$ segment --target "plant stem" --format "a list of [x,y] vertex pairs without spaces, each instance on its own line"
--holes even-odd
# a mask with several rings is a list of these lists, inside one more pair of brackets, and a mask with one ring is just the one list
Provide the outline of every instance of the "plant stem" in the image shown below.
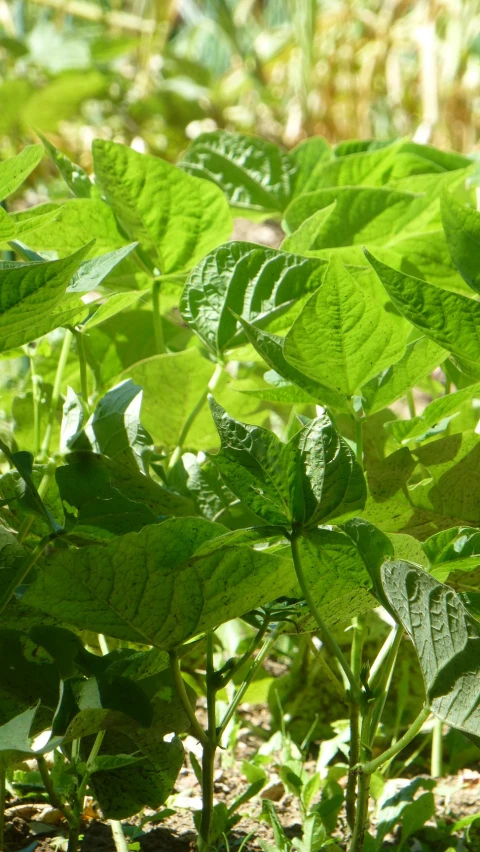
[[[46,471],[43,476],[38,488],[38,493],[42,500],[47,492],[53,477],[55,469],[55,462],[50,462],[47,466]],[[18,540],[21,544],[25,540],[33,523],[34,517],[33,515],[29,515],[24,518],[19,528],[18,535]]]
[[211,826],[213,810],[214,784],[214,760],[216,748],[209,742],[203,746],[202,765],[202,813],[197,846],[198,852],[210,852],[210,842]]
[[373,691],[378,685],[383,675],[383,669],[385,662],[389,657],[392,647],[398,639],[398,635],[400,632],[400,639],[403,635],[403,631],[397,623],[391,630],[370,668],[368,683],[369,688]]
[[243,655],[236,661],[234,665],[230,668],[222,675],[222,671],[217,672],[218,687],[216,688],[219,690],[223,688],[232,680],[235,675],[252,656],[255,651],[259,646],[268,628],[269,622],[269,618],[267,617],[257,632],[249,647]]
[[75,329],[75,339],[80,372],[80,381],[82,401],[84,405],[86,412],[89,413],[88,373],[86,357],[84,344],[83,333],[80,329]]
[[360,773],[358,779],[358,787],[357,810],[355,825],[349,848],[349,852],[362,852],[363,848],[368,819],[368,811],[370,788],[370,775]]
[[[78,840],[80,824],[72,810],[62,800],[55,790],[45,759],[41,754],[36,759],[41,778],[51,803],[62,814],[69,826],[68,852],[77,852]],[[76,841],[75,838],[75,830],[76,832]]]
[[182,702],[186,714],[190,722],[194,734],[204,748],[208,741],[207,735],[200,725],[189,701],[181,671],[178,656],[173,650],[170,654],[170,660],[172,673],[174,680],[175,686]]
[[[366,830],[368,826],[369,814],[370,775],[362,775],[361,770],[358,773],[357,799],[356,806],[356,816],[350,846],[350,852],[362,852]],[[360,739],[360,747],[361,757],[363,761],[371,754],[371,719],[374,708],[374,702],[364,703],[362,709],[362,719]]]
[[11,599],[17,587],[21,584],[37,561],[45,550],[51,539],[50,535],[43,538],[36,547],[26,558],[20,568],[16,570],[10,582],[0,598],[0,614],[4,611]]
[[317,624],[321,635],[320,638],[328,650],[338,661],[349,683],[351,695],[354,701],[361,705],[363,701],[363,695],[361,689],[356,680],[349,664],[338,644],[330,632],[326,624],[314,602],[306,581],[301,562],[298,546],[299,535],[294,532],[290,537],[292,556],[296,574],[302,593]]
[[153,318],[156,353],[159,354],[164,354],[166,350],[162,323],[160,301],[160,296],[161,282],[159,278],[153,282],[152,291],[153,313]]
[[[373,742],[379,723],[381,719],[390,687],[394,668],[398,653],[399,648],[405,631],[401,625],[396,625],[390,634],[391,640],[388,652],[385,658],[381,677],[376,688],[378,696],[373,712],[370,735],[370,741]],[[374,677],[371,684],[376,682]]]
[[214,372],[208,384],[207,388],[200,398],[195,406],[188,416],[183,426],[175,449],[170,459],[168,467],[172,469],[180,458],[182,453],[184,444],[191,427],[206,403],[209,392],[213,392],[222,374],[223,369],[223,365],[217,364]]
[[216,699],[215,674],[213,656],[213,632],[209,631],[206,638],[207,643],[206,660],[207,720],[207,742],[203,745],[202,766],[202,811],[198,842],[198,852],[208,852],[210,848],[210,841],[213,809],[214,787],[214,765],[216,749],[218,744],[216,726]]
[[435,718],[434,720],[432,734],[431,763],[431,776],[434,778],[440,778],[443,774],[443,723],[441,719]]
[[279,628],[277,627],[272,634],[268,637],[254,662],[250,667],[248,672],[241,686],[237,691],[218,729],[218,740],[220,740],[227,726],[251,683],[255,676],[265,657],[273,646],[276,640]]
[[67,329],[65,334],[57,367],[48,415],[46,431],[41,449],[41,457],[44,458],[48,457],[53,427],[59,400],[63,373],[66,365],[73,336],[72,332]]
[[[353,832],[355,823],[357,775],[354,769],[360,760],[360,708],[358,702],[350,701],[350,736],[349,759],[349,769],[346,793],[346,811],[347,823]],[[353,633],[351,653],[351,665],[352,673],[358,683],[360,677],[364,639],[364,618],[357,617],[352,620],[352,627]]]
[[363,418],[360,418],[355,421],[355,426],[356,434],[355,432],[356,448],[356,458],[363,470]]
[[80,832],[80,825],[75,826],[71,825],[69,828],[67,852],[78,852],[78,848]]
[[87,787],[91,772],[91,768],[100,750],[105,734],[105,730],[98,732],[87,760],[86,769],[78,789],[77,800],[79,812],[82,813],[83,809],[83,801]]
[[382,754],[375,759],[368,762],[359,767],[359,772],[366,774],[371,774],[379,769],[393,757],[394,757],[405,747],[411,742],[420,731],[430,714],[430,708],[425,706],[405,734],[394,744]]
[[353,831],[355,825],[356,815],[357,783],[357,773],[354,767],[358,764],[360,757],[360,713],[359,706],[356,702],[352,701],[350,707],[350,733],[349,756],[349,766],[346,791],[346,817],[349,828]]
[[38,454],[40,449],[40,385],[39,387],[40,378],[36,372],[35,367],[35,357],[31,346],[26,347],[29,360],[31,377],[33,410],[34,442],[33,453],[35,458]]
[[412,391],[411,390],[406,393],[406,398],[409,411],[409,414],[410,418],[414,418],[416,416],[415,403]]
[[117,820],[108,820],[112,831],[112,834],[117,852],[129,852],[128,847],[128,843],[125,836],[121,822]]

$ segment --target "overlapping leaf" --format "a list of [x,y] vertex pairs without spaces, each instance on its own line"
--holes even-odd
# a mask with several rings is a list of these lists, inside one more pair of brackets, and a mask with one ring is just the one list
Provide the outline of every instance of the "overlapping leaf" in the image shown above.
[[24,181],[36,167],[42,158],[44,152],[42,145],[31,145],[26,147],[17,155],[0,163],[0,200],[4,199],[14,192]]
[[455,355],[470,368],[475,371],[480,359],[480,339],[477,331],[480,326],[480,303],[465,296],[449,292],[395,270],[379,261],[366,251],[367,258],[379,277],[397,309],[414,325],[435,342]]
[[0,352],[32,341],[65,323],[86,314],[87,310],[82,304],[76,295],[65,295],[67,287],[91,247],[87,245],[70,256],[64,259],[27,264],[20,264],[14,268],[0,270]]
[[192,272],[183,291],[180,307],[183,317],[215,354],[220,355],[231,342],[237,328],[236,314],[251,322],[256,321],[317,288],[322,281],[324,268],[323,262],[245,242],[231,242],[215,250],[205,257]]
[[273,583],[282,595],[292,586],[292,571],[289,559],[251,548],[222,537],[227,532],[224,527],[199,518],[184,518],[145,527],[141,532],[121,536],[104,546],[59,552],[47,561],[41,573],[24,598],[25,603],[82,627],[130,641],[150,644],[163,649],[172,649],[196,634],[215,627],[269,601]]
[[370,294],[361,288],[354,278],[338,260],[332,258],[323,284],[308,301],[287,335],[285,342],[285,358],[296,369],[336,392],[351,397],[374,375],[400,359],[404,352],[407,334]]
[[185,153],[179,165],[190,174],[208,179],[216,184],[224,192],[231,206],[247,211],[278,212],[284,210],[290,199],[295,167],[287,153],[271,142],[258,137],[218,130],[202,134],[195,139]]
[[448,355],[448,351],[426,336],[422,336],[413,342],[408,344],[402,357],[395,363],[366,383],[362,388],[362,396],[364,408],[368,413],[372,414],[390,405],[419,383],[423,378],[431,373]]
[[480,292],[480,212],[461,204],[449,193],[445,192],[442,196],[441,206],[443,227],[446,235],[448,246],[455,264],[461,275],[476,292]]
[[267,523],[275,525],[308,524],[315,525],[327,519],[347,515],[363,506],[365,499],[365,486],[362,472],[349,447],[337,433],[328,417],[314,419],[302,429],[286,444],[282,443],[274,433],[263,428],[240,423],[232,418],[212,399],[211,408],[221,440],[221,451],[211,458],[230,489]]
[[411,442],[420,441],[435,437],[448,430],[450,434],[475,429],[480,418],[480,384],[474,384],[463,390],[439,398],[430,403],[421,414],[408,420],[397,420],[386,424],[387,430],[395,437],[398,442],[407,444]]
[[126,146],[102,140],[95,140],[93,147],[94,168],[96,179],[121,226],[131,239],[138,241],[146,262],[151,265],[151,272],[157,266],[162,274],[191,268],[207,252],[230,236],[232,224],[230,211],[223,193],[210,182],[191,177],[177,167],[155,157],[139,154]]

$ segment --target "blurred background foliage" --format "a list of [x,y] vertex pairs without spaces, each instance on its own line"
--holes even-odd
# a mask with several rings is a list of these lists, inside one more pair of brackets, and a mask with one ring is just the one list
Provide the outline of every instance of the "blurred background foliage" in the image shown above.
[[419,141],[467,152],[474,150],[480,135],[480,5],[478,0],[125,0],[0,0],[0,157],[8,156],[32,137],[34,128],[44,132],[88,169],[92,139],[99,136],[125,142],[136,148],[175,160],[191,139],[205,130],[220,128],[257,133],[289,147],[316,133],[335,143],[345,138],[413,135]]

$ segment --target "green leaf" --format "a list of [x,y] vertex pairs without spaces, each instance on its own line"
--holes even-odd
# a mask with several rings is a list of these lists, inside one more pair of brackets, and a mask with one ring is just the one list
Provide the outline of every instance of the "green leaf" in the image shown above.
[[262,212],[281,212],[289,202],[295,168],[288,154],[273,143],[258,137],[219,130],[199,135],[190,145],[179,164],[189,174],[208,179],[216,184],[222,190],[231,206],[246,211],[250,210]]
[[[39,205],[26,210],[12,214],[10,218],[14,221],[15,227],[15,237],[21,237],[45,226],[49,223],[55,222],[58,214],[58,210],[55,206],[49,207],[49,205]],[[52,258],[36,257],[38,258],[28,257],[27,260],[40,260]],[[15,248],[25,255],[25,249],[22,245],[22,251],[17,249],[18,243],[16,243]]]
[[354,543],[364,562],[371,579],[374,592],[378,599],[383,603],[381,593],[382,589],[380,575],[381,567],[385,559],[394,557],[394,550],[391,539],[377,528],[361,518],[354,518],[342,525],[342,529]]
[[442,186],[453,182],[449,172],[440,181],[437,177],[438,186],[430,187],[422,194],[390,188],[352,187],[338,187],[305,194],[295,199],[286,211],[284,228],[290,233],[282,247],[327,259],[336,254],[346,263],[359,266],[365,265],[360,246],[365,245],[385,262],[396,268],[456,291],[466,288],[455,269],[441,225],[439,198]]
[[[56,252],[60,257],[74,252],[94,238],[95,242],[92,252],[94,256],[105,254],[125,246],[127,241],[124,235],[120,232],[113,213],[109,206],[99,199],[72,199],[62,204],[46,204],[33,208],[38,217],[42,210],[45,214],[55,212],[55,219],[36,229],[29,239],[30,247],[41,252]],[[20,214],[15,214],[11,217],[16,221]],[[31,216],[33,211],[26,211],[25,216]]]
[[455,265],[466,282],[478,293],[480,292],[480,213],[474,209],[461,204],[449,193],[445,191],[442,195],[441,202],[442,221],[449,249]]
[[318,238],[331,215],[334,211],[336,201],[334,200],[330,205],[321,208],[304,220],[295,231],[282,242],[282,249],[306,255],[310,252],[313,252],[318,244],[322,244]]
[[289,560],[233,542],[223,538],[226,529],[201,518],[170,519],[161,524],[148,526],[140,532],[121,536],[102,547],[90,547],[59,552],[47,560],[40,574],[23,598],[24,603],[51,614],[60,613],[63,620],[90,630],[168,650],[174,648],[191,637],[240,615],[271,600],[272,581],[278,594],[292,586],[292,568]]
[[[284,357],[284,338],[269,333],[261,330],[243,320],[239,320],[249,341],[270,367],[279,375],[306,393],[310,400],[324,404],[335,410],[350,414],[351,408],[346,397],[315,381],[295,368]],[[255,390],[250,393],[257,393]]]
[[304,193],[322,188],[340,185],[353,186],[363,185],[374,186],[382,186],[388,182],[392,175],[395,163],[397,162],[402,143],[398,142],[379,149],[353,152],[346,156],[337,156],[332,161],[325,163],[321,161],[312,171],[309,178],[304,187]]
[[412,218],[411,214],[419,205],[419,197],[413,193],[386,188],[352,187],[322,189],[305,193],[295,198],[285,212],[285,229],[289,235],[294,232],[308,219],[322,209],[331,208],[330,214],[317,230],[315,240],[310,246],[311,250],[367,243],[385,244],[396,234],[400,234]]
[[210,183],[187,175],[181,169],[155,157],[139,154],[126,146],[103,140],[95,140],[93,146],[94,167],[96,179],[121,226],[132,240],[137,240],[152,268],[158,266],[162,273],[174,272],[190,268],[210,250],[230,236],[232,225],[231,215],[222,192]]
[[365,185],[370,186],[382,186],[403,177],[431,172],[440,173],[450,169],[459,169],[471,164],[468,159],[455,154],[449,155],[435,149],[400,140],[377,149],[354,151],[345,156],[338,156],[338,150],[335,159],[325,164],[321,161],[312,171],[309,179],[304,186],[304,193],[320,188],[340,185],[349,186]]
[[159,522],[159,517],[155,515],[149,507],[137,501],[131,500],[119,493],[105,498],[94,497],[81,505],[68,535],[75,541],[92,542],[111,539],[118,535],[122,535],[129,532],[138,532],[148,524],[154,524]]
[[367,258],[382,282],[396,308],[415,326],[441,346],[459,357],[474,370],[480,359],[480,341],[477,331],[480,324],[480,303],[475,300],[440,289],[432,285],[392,269],[379,261],[365,250]]
[[136,732],[130,737],[116,732],[107,732],[102,747],[101,757],[107,756],[107,751],[111,752],[113,757],[121,753],[131,753],[144,759],[139,763],[108,770],[98,770],[91,776],[91,784],[104,817],[108,819],[124,819],[141,811],[146,805],[155,809],[163,804],[172,791],[177,776],[184,761],[184,750],[180,739],[176,737],[169,742],[164,742],[154,735],[149,736],[147,731],[141,738]]
[[[138,363],[128,369],[125,373],[143,388],[142,420],[146,428],[151,431],[156,444],[174,448],[177,443],[180,433],[189,414],[205,394],[207,386],[214,372],[214,365],[201,355],[197,349],[188,349],[180,352],[154,356]],[[213,427],[207,407],[202,411],[188,435],[187,445],[192,448],[205,449],[212,446],[211,438]],[[168,398],[168,407],[164,404]]]
[[68,450],[68,444],[71,438],[81,430],[84,419],[84,413],[81,401],[77,395],[69,385],[68,385],[62,413],[62,419],[60,437],[60,450],[65,454]]
[[32,626],[29,632],[29,636],[32,641],[46,650],[53,659],[58,669],[59,676],[64,680],[78,674],[77,663],[83,655],[87,657],[93,656],[84,649],[80,637],[65,628],[41,624]]
[[436,534],[427,539],[422,546],[429,563],[429,571],[439,582],[446,582],[451,572],[462,571],[470,572],[475,570],[480,563],[480,533],[477,529],[470,527],[455,527]]
[[1,629],[0,634],[0,649],[3,659],[8,661],[8,665],[3,666],[0,675],[0,720],[2,724],[41,701],[38,719],[39,723],[49,723],[58,700],[59,677],[57,667],[45,653],[41,653],[37,643],[18,630]]
[[[369,495],[363,516],[387,532],[399,532],[408,533],[422,540],[442,529],[454,526],[472,526],[480,523],[480,479],[477,472],[480,447],[476,433],[471,431],[433,441],[411,452],[405,446],[381,462],[371,462],[368,469]],[[416,463],[416,458],[422,467],[420,482],[412,476]]]
[[90,197],[92,189],[92,184],[87,174],[81,167],[74,163],[49,140],[43,134],[39,132],[37,133],[50,157],[57,167],[62,177],[74,196],[81,198],[86,198]]
[[219,355],[231,344],[238,326],[237,315],[250,322],[258,322],[273,312],[317,288],[322,280],[323,262],[263,247],[252,243],[230,242],[208,254],[192,272],[185,286],[180,304],[180,309],[184,318],[214,354]]
[[[16,225],[13,219],[8,215],[4,209],[0,207],[0,242],[6,242],[10,240],[16,233]],[[1,268],[4,268],[3,263]]]
[[40,516],[52,532],[57,533],[60,528],[54,519],[51,513],[40,496],[32,477],[34,458],[33,454],[27,451],[17,451],[12,453],[6,445],[0,439],[0,449],[6,457],[13,468],[15,468],[21,478],[25,497],[24,501],[30,511]]
[[38,707],[34,707],[25,711],[0,727],[0,767],[2,771],[15,764],[34,755],[31,748],[30,733],[36,712]]
[[215,401],[211,400],[212,413],[221,439],[221,451],[211,458],[228,486],[252,511],[268,523],[273,525],[308,524],[315,525],[329,518],[345,515],[363,506],[365,499],[365,486],[361,470],[349,447],[340,437],[326,416],[311,421],[286,444],[282,443],[273,432],[260,427],[243,424],[231,418]]
[[378,140],[380,139],[370,139],[353,139],[341,141],[334,146],[333,151],[335,157],[341,157],[348,156],[352,154],[375,150],[389,146],[397,142],[397,138]]
[[400,561],[386,563],[381,571],[385,592],[398,618],[410,636],[416,649],[424,681],[427,698],[433,712],[450,726],[478,736],[480,732],[480,708],[478,702],[478,680],[480,673],[478,649],[480,645],[480,625],[467,611],[452,588],[442,584],[418,567]]
[[[95,517],[95,525],[101,529],[112,523],[122,524],[138,523],[151,517],[147,510],[153,512],[156,517],[176,515],[183,516],[194,514],[194,506],[192,501],[165,488],[150,477],[144,474],[133,460],[129,463],[122,454],[113,460],[90,452],[76,452],[67,456],[67,464],[56,469],[56,480],[62,500],[71,507],[75,507],[79,510],[80,520]],[[116,519],[108,517],[108,505],[113,505],[117,508]],[[96,514],[92,516],[92,510],[96,510]],[[132,518],[127,516],[131,510]]]
[[0,270],[0,352],[17,347],[36,339],[61,325],[68,316],[75,316],[85,310],[76,296],[65,297],[65,290],[90,248],[89,244],[72,255],[64,259],[27,264],[21,264],[16,268]]
[[439,398],[430,403],[421,414],[408,420],[392,421],[384,425],[388,432],[394,436],[398,443],[422,442],[430,438],[435,437],[447,430],[452,434],[476,427],[480,416],[479,408],[480,402],[480,383],[454,393]]
[[110,296],[101,304],[83,324],[84,328],[91,329],[102,324],[124,310],[133,306],[136,302],[140,302],[145,296],[150,295],[150,291],[136,291],[124,293],[117,293]]
[[363,291],[355,279],[338,260],[332,258],[323,284],[308,301],[287,335],[285,342],[285,358],[298,370],[335,391],[351,398],[373,375],[400,359],[404,352],[406,343],[406,335],[401,332],[394,319],[367,291]]
[[[379,844],[389,832],[399,823],[402,827],[402,843],[407,840],[410,834],[422,827],[434,815],[435,809],[434,795],[431,791],[435,785],[434,779],[416,778],[392,795],[386,790],[379,803],[378,824],[376,838]],[[429,791],[416,798],[415,797],[420,788]]]
[[42,145],[31,145],[24,148],[18,155],[0,163],[0,199],[3,200],[15,191],[24,181],[36,167],[42,158],[44,152]]
[[362,388],[363,407],[368,414],[372,414],[390,405],[403,396],[436,368],[448,356],[448,352],[428,337],[423,336],[408,344],[404,354],[401,359],[365,384]]
[[[337,530],[318,529],[312,530],[300,537],[298,543],[302,565],[307,583],[315,603],[330,625],[348,622],[353,617],[377,606],[378,602],[370,592],[372,581],[361,554],[352,539],[344,533]],[[300,620],[299,626],[302,631],[311,620],[311,615]]]
[[[94,676],[74,685],[74,693],[79,711],[101,711],[114,711],[124,714],[137,724],[148,727],[153,721],[153,708],[140,686],[134,681],[127,678],[109,674]],[[75,730],[69,732],[69,738],[76,738],[96,732],[82,727],[81,732],[77,724]],[[90,722],[94,715],[90,714]]]
[[152,447],[151,439],[140,422],[140,411],[142,403],[142,389],[130,379],[122,382],[109,390],[99,401],[94,412],[81,432],[71,438],[69,444],[70,448],[82,450],[89,448],[94,452],[113,458],[122,454],[133,457],[141,471],[145,468],[144,456],[150,454]]
[[294,196],[299,195],[305,191],[305,186],[309,179],[313,169],[321,162],[328,162],[333,156],[333,152],[331,147],[325,138],[320,136],[313,136],[303,141],[290,151],[290,158],[293,162],[295,166],[294,185]]
[[291,520],[292,502],[292,492],[296,487],[296,470],[297,453],[294,444],[283,444],[274,433],[264,428],[242,424],[232,418],[211,398],[210,403],[213,417],[221,439],[221,451],[210,458],[221,474],[229,488],[258,515],[269,524],[278,525],[288,524]]
[[137,244],[131,243],[121,248],[100,256],[95,257],[82,263],[77,271],[73,276],[71,281],[66,292],[85,293],[96,289],[97,287],[111,271],[118,264],[134,250]]

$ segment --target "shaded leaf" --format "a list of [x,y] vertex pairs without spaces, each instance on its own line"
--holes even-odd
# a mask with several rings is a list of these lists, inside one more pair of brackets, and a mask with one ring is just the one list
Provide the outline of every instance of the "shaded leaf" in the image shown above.
[[253,136],[221,130],[200,134],[190,145],[179,164],[187,172],[198,177],[206,178],[215,183],[225,194],[231,206],[244,210],[263,211],[282,211],[286,206],[290,198],[295,168],[288,154],[272,142]]
[[147,526],[141,532],[122,536],[102,547],[93,547],[59,552],[47,560],[38,578],[24,596],[24,603],[50,613],[61,612],[64,620],[81,627],[132,641],[167,649],[176,647],[188,638],[240,615],[271,599],[272,581],[280,592],[291,584],[291,561],[222,538],[225,528],[202,519],[186,518],[167,520],[163,524]]
[[214,353],[218,356],[231,344],[237,328],[237,314],[249,322],[258,321],[276,309],[316,289],[322,281],[324,264],[319,261],[245,242],[230,242],[207,255],[191,273],[182,295],[180,307],[183,317]]
[[384,563],[382,575],[385,592],[399,620],[411,637],[418,655],[428,701],[433,712],[451,726],[479,736],[480,731],[480,709],[478,699],[480,628],[478,623],[467,611],[452,588],[442,584],[418,567],[400,561]]

